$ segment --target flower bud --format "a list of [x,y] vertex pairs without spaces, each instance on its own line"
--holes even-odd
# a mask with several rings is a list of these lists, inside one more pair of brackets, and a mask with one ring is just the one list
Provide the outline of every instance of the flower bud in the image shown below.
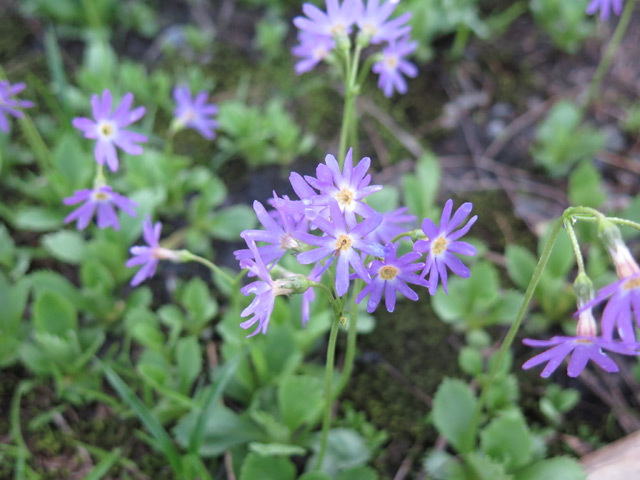
[[584,273],[580,273],[576,278],[573,285],[574,290],[577,300],[577,305],[579,309],[585,304],[589,301],[594,298],[594,290],[592,282],[590,278]]
[[640,268],[626,245],[622,239],[619,228],[612,222],[606,219],[599,221],[598,232],[600,237],[607,248],[617,270],[617,274],[620,279],[629,277],[640,273]]
[[591,308],[588,308],[579,314],[576,336],[589,337],[597,337],[597,326]]

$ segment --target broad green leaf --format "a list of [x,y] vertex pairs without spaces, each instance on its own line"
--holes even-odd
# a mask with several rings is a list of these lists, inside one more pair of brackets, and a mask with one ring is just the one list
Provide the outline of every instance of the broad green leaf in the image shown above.
[[250,453],[246,458],[241,469],[239,480],[295,480],[296,474],[296,469],[293,463],[288,459],[281,457],[264,457],[254,453]]
[[[336,428],[329,431],[327,443],[327,448],[325,456],[323,460],[321,470],[329,473],[335,476],[340,471],[361,466],[367,463],[371,456],[371,452],[361,435],[353,430],[342,428]],[[317,451],[319,447],[320,436],[318,434],[314,447],[316,452],[309,461],[311,465],[315,465],[317,458]]]
[[187,393],[191,386],[202,370],[202,363],[201,350],[196,337],[190,336],[178,340],[175,351],[176,361],[178,368],[180,391]]
[[253,209],[245,205],[235,205],[216,211],[208,223],[207,230],[215,238],[228,241],[237,240],[242,231],[248,229],[253,228],[256,222],[256,218]]
[[316,417],[323,404],[323,382],[318,378],[305,375],[299,376],[287,376],[280,383],[278,390],[278,401],[282,419],[292,432],[306,422]]
[[305,449],[299,446],[279,443],[265,443],[253,442],[249,444],[249,450],[263,456],[284,456],[288,457],[294,455],[303,455],[307,452]]
[[530,251],[523,247],[518,245],[507,245],[505,252],[505,257],[508,274],[515,284],[522,289],[526,289],[533,275],[537,263],[537,259]]
[[28,207],[17,210],[13,218],[13,223],[17,229],[38,232],[53,230],[59,228],[62,224],[64,216],[60,210],[53,210],[40,207]]
[[479,349],[467,346],[461,349],[458,358],[458,363],[461,369],[466,373],[472,376],[475,376],[482,372],[483,368],[483,359]]
[[332,480],[332,477],[330,475],[323,472],[307,472],[297,479],[300,480]]
[[470,469],[472,473],[470,477],[476,480],[512,480],[511,475],[507,475],[503,465],[495,462],[491,459],[476,452],[472,452],[465,457],[465,458],[468,469]]
[[439,433],[443,435],[454,447],[459,453],[463,453],[471,446],[467,444],[469,428],[476,405],[476,399],[468,385],[460,380],[456,379],[445,378],[439,387],[434,397],[432,413],[434,423]]
[[521,416],[516,414],[504,414],[490,422],[490,424],[483,429],[480,436],[480,440],[482,451],[490,457],[506,465],[509,470],[525,465],[531,459],[533,443],[531,434],[525,422]]
[[606,195],[602,188],[602,177],[590,161],[584,161],[569,175],[568,194],[569,201],[571,205],[582,206],[596,208],[600,206],[605,199]]
[[77,312],[73,304],[59,294],[51,291],[45,291],[38,295],[34,303],[32,321],[37,332],[50,334],[64,338],[69,330],[77,331]]
[[201,325],[212,319],[215,315],[217,311],[217,304],[211,296],[211,293],[206,283],[198,277],[194,277],[187,284],[182,296],[182,303],[189,313],[193,322],[197,325]]
[[554,479],[569,480],[585,480],[587,476],[582,467],[576,460],[564,457],[557,457],[555,458],[540,461],[520,471],[515,475],[514,480],[550,480]]
[[68,230],[63,230],[55,233],[48,234],[42,237],[42,244],[47,251],[55,258],[62,261],[73,264],[78,264],[84,260],[86,256],[86,242],[81,234],[77,232]]
[[345,470],[341,472],[337,475],[336,480],[377,480],[378,476],[376,472],[369,467],[363,466],[351,469]]

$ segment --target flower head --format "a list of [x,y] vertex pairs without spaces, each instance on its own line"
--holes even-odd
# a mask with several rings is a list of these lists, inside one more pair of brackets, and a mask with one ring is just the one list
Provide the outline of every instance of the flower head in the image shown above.
[[25,114],[19,109],[33,107],[33,102],[26,100],[21,100],[14,97],[25,88],[25,83],[17,83],[11,86],[8,80],[2,80],[0,83],[0,130],[6,133],[10,132],[10,126],[6,114],[10,115],[16,118],[22,118]]
[[304,177],[307,183],[320,192],[320,196],[313,199],[316,205],[326,205],[335,201],[351,226],[355,223],[355,215],[358,214],[364,218],[379,215],[375,210],[363,202],[363,198],[381,189],[381,185],[370,185],[371,176],[368,172],[371,161],[368,157],[362,158],[354,168],[352,159],[353,149],[349,149],[346,155],[342,172],[335,156],[328,154],[325,158],[325,164],[319,164],[316,170],[316,178],[309,176]]
[[65,224],[77,220],[77,228],[82,231],[91,221],[97,209],[97,226],[101,229],[111,226],[118,231],[120,227],[119,221],[114,206],[134,217],[136,216],[135,208],[137,204],[128,198],[113,191],[112,186],[104,185],[91,189],[84,189],[76,192],[70,197],[65,198],[62,202],[66,205],[74,205],[80,203],[84,203],[80,207],[71,212],[65,219]]
[[383,49],[382,55],[382,59],[374,64],[372,68],[373,72],[379,74],[378,86],[383,92],[386,97],[392,97],[394,90],[401,94],[407,93],[408,88],[407,83],[403,75],[413,78],[417,76],[418,71],[415,65],[404,58],[416,50],[418,42],[410,41],[408,37],[403,37],[395,40]]
[[254,256],[254,260],[246,259],[241,261],[243,268],[249,268],[252,274],[260,279],[253,282],[242,288],[241,292],[246,296],[254,294],[255,296],[250,305],[241,312],[241,317],[253,316],[239,325],[244,329],[248,329],[258,322],[258,327],[248,337],[253,336],[260,332],[266,334],[271,314],[272,314],[275,302],[275,297],[279,295],[288,295],[294,292],[294,290],[291,280],[285,279],[274,280],[265,265],[254,242],[249,240],[248,245]]
[[624,0],[591,0],[586,9],[587,14],[592,15],[599,11],[601,20],[606,20],[610,17],[610,12],[613,11],[616,15],[620,15],[622,12]]
[[218,113],[218,106],[212,103],[207,103],[208,95],[207,91],[200,91],[196,96],[192,98],[189,86],[176,86],[173,91],[173,95],[176,105],[174,111],[175,125],[179,127],[187,127],[192,128],[200,133],[205,138],[209,140],[214,139],[216,135],[214,130],[219,127],[219,123],[212,118]]
[[383,261],[376,260],[372,262],[368,270],[373,280],[361,290],[357,298],[358,304],[369,294],[369,299],[367,303],[367,310],[370,314],[377,308],[384,292],[385,296],[385,306],[389,312],[394,312],[396,297],[398,291],[408,298],[414,301],[418,300],[418,295],[406,283],[410,283],[427,287],[427,282],[421,277],[413,272],[424,267],[424,263],[416,263],[421,257],[421,253],[411,252],[397,258],[397,250],[395,244],[388,244],[385,250],[385,257]]
[[387,1],[380,6],[380,0],[368,0],[367,4],[362,15],[357,18],[356,22],[362,34],[367,35],[371,43],[376,44],[384,42],[391,42],[409,33],[412,28],[407,23],[411,17],[411,13],[406,13],[392,20],[388,21],[388,19],[397,6],[397,2]]
[[336,273],[335,284],[337,293],[340,297],[347,292],[350,280],[349,267],[350,265],[359,277],[369,282],[370,276],[363,263],[360,252],[380,257],[384,256],[384,250],[382,246],[365,238],[370,233],[381,223],[381,214],[370,217],[352,227],[348,226],[337,202],[333,200],[329,205],[330,215],[330,221],[320,216],[314,220],[316,224],[326,235],[320,237],[304,232],[297,232],[296,237],[303,242],[319,247],[299,254],[296,259],[302,264],[308,264],[320,262],[327,257],[332,256],[321,271],[328,267],[336,258]]
[[353,24],[361,13],[362,9],[362,5],[360,1],[356,0],[344,0],[340,6],[339,0],[326,0],[327,12],[323,11],[311,3],[304,3],[302,7],[303,12],[306,16],[298,16],[294,18],[294,25],[301,31],[316,35],[328,37],[337,37],[349,35]]
[[127,93],[114,111],[112,112],[113,105],[111,92],[106,88],[100,97],[94,94],[91,99],[93,120],[85,117],[77,117],[73,119],[72,124],[75,128],[82,130],[85,138],[97,140],[94,152],[96,162],[101,165],[106,162],[109,168],[113,171],[118,170],[118,158],[116,150],[116,146],[131,155],[139,155],[143,153],[143,148],[136,143],[143,143],[147,141],[147,136],[124,129],[141,118],[145,113],[145,108],[141,106],[131,110],[134,98],[132,93]]
[[159,244],[162,226],[160,222],[153,224],[149,214],[143,223],[143,237],[148,246],[131,246],[130,253],[134,256],[127,261],[126,266],[129,268],[138,265],[143,265],[133,278],[131,282],[131,286],[136,286],[146,279],[150,278],[154,275],[159,261],[164,260],[179,261],[179,256],[177,252],[161,247]]
[[298,38],[300,43],[292,48],[293,55],[301,58],[295,65],[295,71],[298,75],[310,71],[319,63],[324,60],[335,47],[335,43],[333,38],[321,35],[312,34],[303,31],[298,33]]
[[478,218],[476,214],[461,228],[456,230],[471,212],[473,205],[468,202],[459,207],[451,219],[453,202],[450,198],[446,203],[441,216],[439,228],[428,218],[423,220],[422,229],[427,239],[415,241],[414,250],[422,253],[427,252],[427,257],[423,276],[430,272],[429,281],[429,291],[432,296],[436,292],[439,279],[441,279],[445,292],[447,293],[447,267],[453,272],[461,277],[466,278],[470,276],[470,271],[455,254],[474,256],[477,252],[475,247],[466,242],[457,240],[465,235]]
[[[254,201],[253,207],[260,222],[266,230],[245,230],[240,234],[248,243],[255,242],[265,242],[270,245],[256,248],[263,261],[267,265],[277,262],[287,251],[298,248],[299,244],[294,235],[294,232],[300,229],[305,222],[296,223],[292,216],[281,210],[277,209],[276,214],[281,222],[278,222],[269,214],[260,202]],[[249,258],[254,258],[252,249],[243,249],[235,252],[236,259]]]

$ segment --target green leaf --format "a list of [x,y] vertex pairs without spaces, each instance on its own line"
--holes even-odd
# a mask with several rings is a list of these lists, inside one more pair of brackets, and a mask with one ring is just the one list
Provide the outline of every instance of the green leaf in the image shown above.
[[62,226],[63,218],[63,214],[58,210],[53,210],[40,207],[27,207],[18,210],[13,218],[13,223],[17,229],[38,232],[47,231],[57,229]]
[[217,312],[218,306],[211,294],[207,285],[202,279],[195,277],[188,282],[182,296],[182,303],[191,316],[191,320],[197,325],[201,325],[211,320]]
[[[361,435],[353,430],[342,428],[336,428],[329,431],[328,436],[326,453],[322,463],[321,470],[329,473],[335,476],[339,471],[364,465],[371,458],[371,452]],[[320,436],[318,435],[315,442],[314,448],[316,452],[309,461],[311,465],[315,465],[317,461],[317,451],[319,447]]]
[[[549,273],[552,277],[564,279],[567,275],[575,263],[575,259],[571,242],[567,234],[559,234],[553,246],[548,262],[545,273]],[[541,238],[539,243],[538,254],[541,253],[544,245],[551,232],[550,227]]]
[[282,456],[303,455],[307,452],[305,449],[299,446],[279,443],[267,443],[251,442],[249,445],[249,450],[263,456]]
[[61,337],[65,337],[69,330],[77,331],[77,312],[73,304],[59,294],[51,291],[44,291],[36,298],[33,309],[33,316],[32,318],[36,331],[40,333],[45,333]]
[[430,216],[434,211],[433,205],[440,183],[440,168],[437,158],[431,153],[427,153],[417,161],[415,174],[411,175],[404,175],[403,182],[405,197],[405,202],[409,210],[420,218],[424,218]]
[[487,426],[482,431],[480,437],[482,451],[490,457],[506,465],[509,470],[525,465],[531,459],[532,453],[533,442],[531,434],[524,420],[520,415],[512,414],[505,414],[495,419]]
[[594,208],[598,208],[606,198],[606,195],[602,188],[602,179],[598,170],[588,161],[584,161],[569,175],[568,196],[570,204]]
[[208,223],[208,232],[214,237],[218,239],[227,241],[238,240],[241,232],[247,229],[253,228],[256,222],[256,218],[253,209],[245,205],[235,205],[217,211]]
[[507,245],[505,252],[505,257],[508,275],[520,289],[526,289],[533,275],[537,263],[537,259],[530,251],[523,247],[518,245]]
[[193,382],[198,376],[202,369],[202,363],[201,350],[196,337],[190,336],[178,340],[175,352],[180,384],[180,391],[187,393]]
[[483,359],[479,350],[475,348],[466,346],[462,348],[458,357],[458,362],[461,369],[466,373],[472,376],[475,376],[482,372],[483,368]]
[[182,467],[180,455],[174,445],[171,438],[154,415],[139,399],[123,380],[107,365],[102,364],[103,372],[109,383],[123,400],[132,408],[142,423],[151,434],[155,440],[158,446],[167,458],[175,474],[178,478],[182,478]]
[[460,453],[465,453],[469,447],[468,442],[468,433],[471,421],[476,405],[476,399],[468,385],[460,380],[455,379],[445,378],[439,387],[434,397],[432,414],[434,423],[439,433],[443,435],[454,447]]
[[331,476],[323,472],[309,472],[304,474],[297,480],[332,480]]
[[555,458],[540,461],[520,471],[515,475],[514,480],[549,480],[553,479],[572,480],[585,480],[587,476],[582,467],[576,460],[564,457],[557,457]]
[[119,460],[122,454],[121,450],[117,447],[116,449],[104,457],[92,470],[83,480],[99,480],[103,478],[109,471],[114,464]]
[[86,258],[86,242],[80,233],[73,231],[63,230],[55,233],[48,234],[42,237],[42,244],[47,251],[55,258],[62,261],[73,264],[79,264]]
[[281,414],[283,421],[292,432],[306,422],[316,417],[323,404],[323,382],[318,378],[305,375],[299,376],[287,376],[281,382],[278,391],[278,401]]
[[296,475],[296,469],[293,463],[286,458],[278,457],[264,457],[254,453],[250,453],[246,458],[242,466],[240,474],[240,480],[294,480]]
[[351,469],[342,471],[337,475],[336,480],[377,480],[378,476],[376,472],[369,467],[364,466],[362,467],[358,467]]
[[506,474],[502,464],[494,462],[490,459],[476,452],[472,452],[464,458],[469,469],[474,473],[469,477],[475,480],[512,480],[511,476]]

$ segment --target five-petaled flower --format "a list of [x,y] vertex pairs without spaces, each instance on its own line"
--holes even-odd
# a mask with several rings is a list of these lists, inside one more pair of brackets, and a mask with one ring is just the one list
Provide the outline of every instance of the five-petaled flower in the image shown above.
[[101,165],[106,163],[113,172],[117,171],[119,162],[116,150],[116,146],[131,155],[139,155],[143,153],[143,148],[136,143],[143,143],[147,141],[147,137],[142,134],[126,130],[128,126],[140,119],[145,113],[145,107],[141,106],[131,110],[134,98],[132,93],[127,93],[114,111],[112,112],[113,105],[111,92],[106,88],[100,97],[94,94],[91,99],[93,120],[85,117],[75,117],[72,122],[73,126],[83,132],[85,138],[96,140],[94,153],[96,162]]
[[472,256],[477,253],[476,248],[468,243],[457,240],[465,235],[478,218],[476,214],[461,228],[456,230],[471,212],[473,205],[468,202],[459,207],[451,219],[451,214],[453,206],[453,202],[450,198],[446,203],[441,216],[439,228],[428,218],[423,220],[422,229],[427,238],[423,240],[418,240],[414,245],[414,250],[422,253],[426,252],[427,256],[423,276],[430,272],[429,281],[429,291],[432,296],[436,292],[439,278],[447,294],[447,267],[456,274],[464,278],[469,277],[470,271],[455,254]]
[[112,187],[107,185],[103,185],[90,189],[84,189],[76,192],[70,197],[65,198],[63,201],[65,205],[74,205],[80,203],[84,204],[70,213],[65,219],[65,224],[77,220],[77,227],[80,231],[87,227],[97,210],[97,226],[101,229],[111,226],[117,231],[121,227],[114,206],[134,217],[136,216],[135,208],[137,204],[128,198],[113,191]]
[[161,222],[152,223],[150,216],[148,216],[143,223],[143,237],[148,246],[134,246],[130,248],[130,253],[134,256],[125,263],[128,268],[138,265],[143,265],[130,282],[131,286],[137,286],[144,280],[153,276],[160,260],[179,261],[180,258],[178,253],[174,251],[160,246],[159,244],[162,226]]
[[218,112],[218,106],[212,103],[207,103],[208,95],[207,91],[200,91],[193,99],[188,86],[176,86],[173,91],[173,95],[176,105],[174,112],[175,124],[175,128],[189,127],[197,131],[206,139],[211,140],[215,138],[215,130],[220,124],[213,118]]
[[7,133],[10,131],[10,126],[7,114],[16,118],[21,118],[25,115],[20,109],[33,107],[33,102],[26,100],[21,100],[14,97],[25,88],[25,83],[18,83],[11,85],[8,80],[2,80],[0,83],[0,131]]
[[394,90],[401,94],[407,93],[408,88],[404,75],[412,78],[417,76],[418,71],[415,65],[404,58],[415,51],[417,47],[417,42],[410,41],[408,37],[403,37],[388,44],[383,50],[381,59],[375,63],[372,68],[373,72],[379,74],[378,86],[383,92],[386,97],[392,97]]
[[397,249],[394,244],[390,244],[385,247],[385,257],[383,261],[376,260],[367,268],[372,277],[371,282],[363,288],[357,297],[358,304],[368,295],[367,310],[371,314],[377,307],[384,291],[385,297],[385,306],[389,312],[394,312],[396,297],[398,291],[408,298],[414,301],[418,300],[418,294],[406,284],[410,283],[426,287],[427,283],[422,276],[412,273],[424,267],[423,263],[417,262],[422,255],[416,252],[410,252],[397,259]]

